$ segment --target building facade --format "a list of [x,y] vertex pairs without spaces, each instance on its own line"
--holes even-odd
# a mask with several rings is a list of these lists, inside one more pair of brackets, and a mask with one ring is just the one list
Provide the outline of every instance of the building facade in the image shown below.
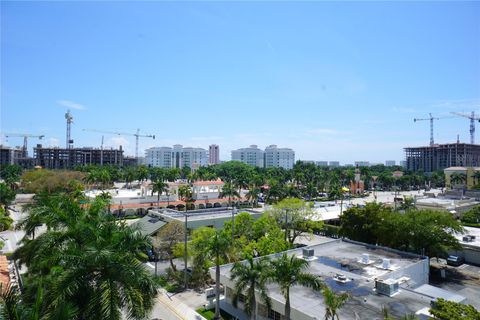
[[396,161],[394,160],[386,160],[385,162],[385,166],[396,166]]
[[239,161],[248,164],[252,166],[260,167],[264,167],[264,150],[259,149],[257,145],[251,145],[251,147],[238,149],[231,152],[231,157],[233,161]]
[[328,165],[328,161],[316,161],[316,165],[320,167],[328,167],[329,163]]
[[406,160],[406,168],[410,171],[416,171],[431,172],[445,169],[449,167],[480,167],[480,145],[461,143],[454,143],[452,144],[439,144],[431,146],[419,147],[409,147],[405,148]]
[[66,149],[68,148],[48,147],[44,148],[39,144],[34,149],[34,160],[36,165],[49,169],[71,169],[76,166],[91,165],[110,165],[123,166],[123,150],[121,145],[119,149],[101,149],[85,147],[83,148],[74,148]]
[[265,168],[273,168],[280,167],[286,169],[292,169],[295,162],[295,153],[292,149],[286,148],[279,148],[275,145],[266,146],[264,155],[265,159],[264,162]]
[[369,167],[370,165],[369,161],[355,161],[355,166],[358,167]]
[[150,148],[145,151],[145,162],[147,166],[151,167],[174,168],[180,168],[187,167],[192,168],[202,166],[206,166],[208,163],[207,150],[200,148],[184,147],[178,144],[171,147],[158,147]]
[[13,148],[6,146],[0,145],[0,165],[9,165],[18,164],[18,160],[22,158],[24,154],[24,150],[17,148]]
[[340,166],[340,162],[338,161],[329,161],[329,166],[332,167],[338,167]]
[[209,155],[208,153],[209,159],[209,164],[218,164],[220,163],[219,154],[219,146],[215,144],[213,144],[209,146]]

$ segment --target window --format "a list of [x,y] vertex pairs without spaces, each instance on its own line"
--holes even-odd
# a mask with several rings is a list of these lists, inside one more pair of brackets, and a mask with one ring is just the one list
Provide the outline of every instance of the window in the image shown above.
[[245,303],[246,299],[246,296],[242,294],[241,293],[238,297],[238,301],[242,303]]
[[268,314],[268,319],[279,320],[281,320],[281,314],[271,309],[269,309]]

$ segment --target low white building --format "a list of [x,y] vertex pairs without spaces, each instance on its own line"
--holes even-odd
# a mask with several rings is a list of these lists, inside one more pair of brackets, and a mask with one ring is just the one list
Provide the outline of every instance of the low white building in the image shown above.
[[[344,319],[376,319],[382,317],[382,307],[386,307],[392,316],[397,318],[429,307],[432,300],[439,296],[446,297],[444,290],[430,290],[436,287],[428,286],[429,272],[429,258],[418,255],[352,241],[337,239],[318,244],[285,252],[309,261],[309,268],[305,271],[316,275],[336,293],[347,292],[350,296],[346,303],[339,311],[339,318]],[[325,319],[325,306],[322,294],[301,286],[296,286],[290,290],[291,312],[291,319],[300,320]],[[267,309],[257,291],[257,319],[263,320],[270,319],[284,319],[285,310],[285,300],[277,284],[272,283],[268,285],[271,308]],[[239,319],[248,319],[244,311],[244,304],[240,301],[237,307],[233,306],[232,300],[235,283],[230,277],[231,264],[221,266],[220,280],[225,288],[224,297],[221,301],[221,308]],[[464,297],[451,294],[452,301],[465,301]],[[215,278],[215,268],[211,268],[210,273]],[[272,260],[284,253],[269,256]],[[428,295],[424,292],[427,285]]]

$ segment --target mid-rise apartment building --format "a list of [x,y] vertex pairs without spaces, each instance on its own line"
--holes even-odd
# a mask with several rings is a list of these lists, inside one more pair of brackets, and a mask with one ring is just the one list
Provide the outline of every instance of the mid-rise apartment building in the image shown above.
[[370,165],[369,161],[355,161],[355,166],[358,167],[369,167]]
[[188,167],[191,168],[201,166],[206,166],[208,163],[207,150],[202,148],[184,147],[178,144],[171,147],[158,147],[150,148],[145,151],[145,162],[148,167],[177,168]]
[[396,161],[394,160],[386,160],[385,162],[385,166],[396,166]]
[[292,149],[288,148],[279,148],[275,145],[270,145],[265,148],[265,159],[264,163],[266,168],[279,167],[286,169],[292,169],[295,162],[295,153]]
[[251,145],[251,147],[238,149],[231,152],[231,156],[233,161],[239,161],[248,164],[252,166],[260,167],[264,167],[264,156],[265,152],[263,150],[259,149],[257,145]]

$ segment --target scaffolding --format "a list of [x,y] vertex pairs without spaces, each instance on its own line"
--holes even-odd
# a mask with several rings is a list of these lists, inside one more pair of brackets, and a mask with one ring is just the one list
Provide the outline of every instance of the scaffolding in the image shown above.
[[432,146],[414,147],[409,147],[405,148],[407,170],[412,171],[416,171],[431,172],[444,169],[450,167],[476,167],[480,166],[480,145],[461,143],[455,143],[451,144],[436,144]]

